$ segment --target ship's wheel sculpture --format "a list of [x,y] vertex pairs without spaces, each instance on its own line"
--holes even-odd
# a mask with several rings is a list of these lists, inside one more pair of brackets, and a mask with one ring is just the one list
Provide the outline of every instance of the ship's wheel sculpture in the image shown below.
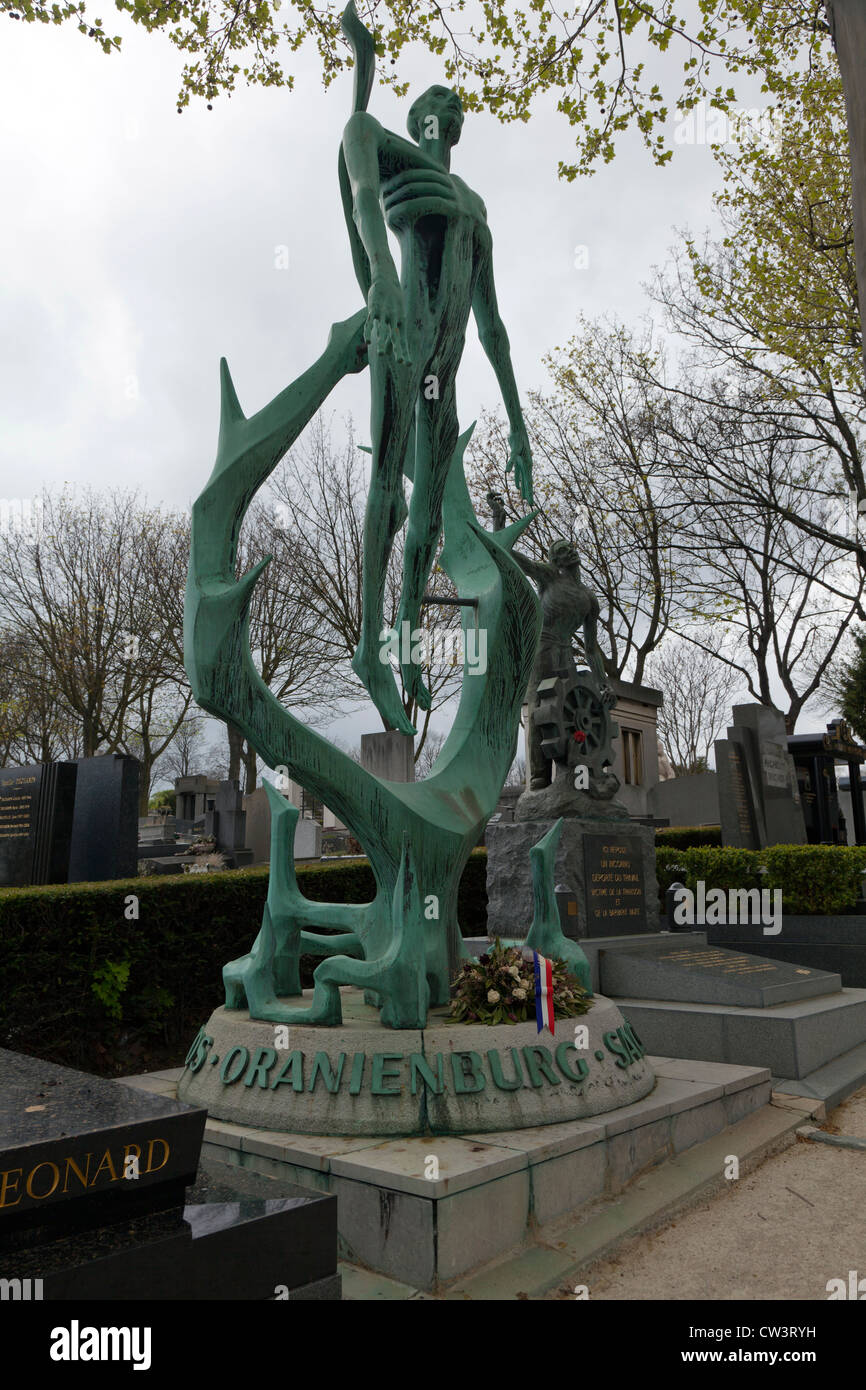
[[546,758],[569,769],[583,764],[587,766],[590,780],[603,774],[605,768],[613,762],[612,740],[618,736],[619,726],[610,718],[610,706],[604,699],[598,683],[587,670],[571,676],[558,676],[542,681],[537,688],[537,703],[531,715],[541,738],[542,752]]

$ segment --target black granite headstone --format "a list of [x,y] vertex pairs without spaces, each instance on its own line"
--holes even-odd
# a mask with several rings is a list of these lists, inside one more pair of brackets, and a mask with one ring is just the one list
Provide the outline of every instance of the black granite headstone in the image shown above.
[[72,1230],[87,1229],[102,1222],[182,1204],[184,1187],[195,1177],[206,1111],[39,1059],[0,1049],[0,1249],[13,1232],[39,1233],[40,1240]]
[[636,836],[613,829],[605,834],[585,834],[584,851],[587,914],[586,936],[590,937],[638,933],[647,931],[646,896],[640,839]]
[[55,762],[21,767],[0,768],[0,887],[67,882],[76,780],[76,764]]
[[121,1084],[0,1049],[0,1275],[7,1298],[35,1296],[45,1300],[338,1299],[336,1197],[207,1161],[196,1178],[206,1111]]
[[138,860],[139,761],[119,754],[79,759],[68,882],[112,880],[136,876]]

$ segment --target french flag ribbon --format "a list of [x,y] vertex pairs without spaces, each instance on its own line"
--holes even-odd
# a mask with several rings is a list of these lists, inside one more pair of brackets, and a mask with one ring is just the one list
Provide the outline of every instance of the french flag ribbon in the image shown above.
[[554,1010],[552,962],[533,951],[537,1030],[539,1034],[546,1025],[554,1035]]

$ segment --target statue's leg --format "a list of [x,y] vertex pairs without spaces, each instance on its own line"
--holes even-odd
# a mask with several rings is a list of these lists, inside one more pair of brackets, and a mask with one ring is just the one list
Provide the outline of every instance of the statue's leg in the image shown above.
[[382,660],[383,601],[387,567],[395,535],[405,517],[405,502],[402,479],[406,450],[412,427],[417,371],[411,364],[398,364],[390,357],[370,352],[372,415],[372,473],[365,517],[362,589],[362,637],[352,660],[352,667],[361,680],[382,717],[390,727],[411,736],[415,731],[406,714],[389,662]]
[[[421,605],[434,559],[442,525],[442,502],[449,469],[459,433],[454,380],[439,380],[439,398],[430,400],[419,395],[416,418],[415,474],[405,546],[403,584],[397,627],[400,632],[403,622],[408,622],[411,630],[421,626]],[[424,710],[430,707],[430,695],[423,683],[420,665],[405,660],[401,665],[404,685]]]

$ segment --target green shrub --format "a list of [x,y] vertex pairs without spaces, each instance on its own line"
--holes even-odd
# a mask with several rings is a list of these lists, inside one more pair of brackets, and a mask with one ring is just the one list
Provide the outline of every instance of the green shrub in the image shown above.
[[680,848],[687,848],[701,846],[721,846],[721,826],[708,826],[706,827],[669,827],[656,830],[656,847],[669,846]]
[[148,811],[153,812],[166,808],[169,813],[174,814],[176,809],[176,793],[174,789],[163,789],[150,798],[148,805]]
[[726,847],[694,847],[679,849],[660,847],[656,850],[657,874],[661,899],[671,883],[680,881],[693,891],[701,879],[707,888],[782,890],[783,911],[790,914],[831,914],[853,907],[860,893],[862,871],[866,866],[866,847],[803,845],[799,846],[774,846],[758,851]]
[[[173,1056],[181,1061],[196,1030],[223,998],[221,973],[224,963],[248,952],[257,933],[267,893],[268,868],[264,867],[215,874],[151,876],[104,883],[54,885],[0,890],[0,950],[4,963],[4,987],[0,994],[0,1045],[107,1075],[129,1074],[149,1063],[171,1065]],[[374,878],[366,859],[329,865],[297,866],[300,889],[314,901],[365,902],[374,896]],[[486,853],[474,852],[465,870],[458,893],[458,917],[466,935],[486,934]],[[315,960],[304,956],[302,981],[308,985]]]
[[807,845],[803,846],[774,846],[760,852],[760,859],[768,874],[762,876],[762,887],[782,889],[784,910],[791,914],[834,913],[853,907],[861,891],[863,870],[866,866],[866,846]]

